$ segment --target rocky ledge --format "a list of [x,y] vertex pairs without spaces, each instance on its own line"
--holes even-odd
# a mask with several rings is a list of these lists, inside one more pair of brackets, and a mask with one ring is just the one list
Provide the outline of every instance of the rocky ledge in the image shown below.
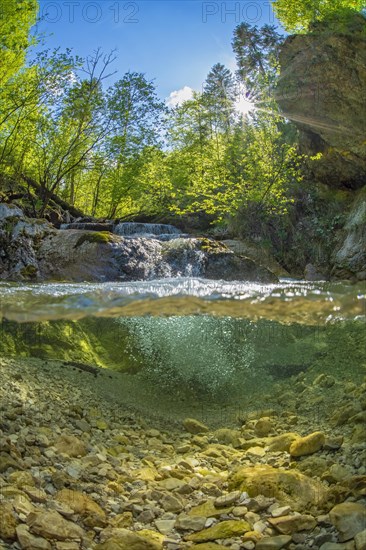
[[[148,420],[149,416],[126,409],[123,403],[101,398],[94,377],[86,372],[67,370],[58,362],[1,360],[0,365],[1,383],[0,460],[0,549],[19,550],[278,550],[366,550],[366,456],[365,433],[366,383],[357,385],[322,374],[305,381],[303,374],[291,380],[291,384],[275,388],[272,395],[281,407],[240,412],[234,425],[221,421],[221,428],[204,418],[186,418],[179,421]],[[326,413],[312,415],[320,396],[327,396]],[[101,375],[115,388],[118,374],[105,371]],[[341,404],[335,411],[334,401]],[[298,390],[299,383],[303,388],[302,395]]]
[[285,116],[293,121],[300,131],[300,143],[303,153],[310,155],[322,154],[320,160],[310,164],[314,179],[335,187],[345,187],[351,189],[358,189],[364,186],[366,181],[366,147],[364,125],[366,113],[366,19],[362,14],[355,14],[347,20],[316,23],[310,33],[289,36],[284,43],[280,57],[281,72],[276,94],[277,101]]
[[153,279],[166,277],[191,276],[230,280],[255,281],[266,283],[276,282],[277,278],[269,269],[242,255],[236,254],[221,243],[205,238],[184,238],[177,234],[177,238],[166,241],[151,237],[128,237],[114,234],[108,231],[91,231],[76,229],[57,230],[46,221],[26,218],[20,208],[5,204],[0,204],[0,279],[32,281],[60,280],[77,282],[86,281],[124,281]]

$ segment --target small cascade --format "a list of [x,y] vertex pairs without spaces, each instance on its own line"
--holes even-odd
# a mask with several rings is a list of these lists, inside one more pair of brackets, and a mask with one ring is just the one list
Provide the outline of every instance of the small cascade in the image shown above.
[[174,240],[163,245],[162,250],[162,260],[160,263],[159,267],[161,271],[169,274],[164,276],[182,277],[202,277],[205,271],[206,257],[206,253],[200,249],[201,247],[198,241],[194,239],[187,239],[175,238]]
[[124,222],[116,225],[113,232],[118,235],[126,237],[137,237],[154,238],[159,240],[166,241],[183,236],[182,232],[177,228],[172,225],[168,224],[136,223],[138,222]]

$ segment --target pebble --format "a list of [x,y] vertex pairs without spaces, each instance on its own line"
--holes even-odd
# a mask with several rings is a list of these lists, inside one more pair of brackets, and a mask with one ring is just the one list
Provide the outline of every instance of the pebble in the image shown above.
[[[176,425],[169,429],[146,425],[147,421],[134,413],[124,415],[122,408],[99,399],[97,409],[93,390],[87,386],[78,389],[77,377],[70,382],[64,372],[57,374],[56,366],[51,385],[50,371],[42,372],[42,362],[31,368],[24,361],[21,378],[14,379],[0,364],[2,378],[1,397],[6,406],[5,423],[0,424],[0,482],[2,488],[0,498],[0,549],[10,543],[15,550],[63,550],[131,548],[150,550],[166,549],[236,550],[323,549],[366,550],[365,509],[365,471],[366,447],[362,440],[353,443],[354,428],[315,423],[302,412],[302,396],[295,414],[290,410],[277,415],[271,410],[252,413],[242,430],[224,426],[214,430],[194,418],[186,418],[181,429]],[[351,490],[352,498],[333,507],[328,515],[321,499],[323,492],[345,499]],[[342,421],[348,418],[362,426],[362,407],[356,404],[341,411]],[[18,393],[11,390],[15,379],[17,384],[27,383],[28,398],[21,405]],[[365,391],[352,386],[349,392],[366,393],[366,384]],[[295,423],[298,433],[286,431]],[[347,491],[337,493],[344,483]],[[290,496],[295,486],[296,500]],[[341,388],[337,381],[331,388]],[[315,391],[321,384],[311,384]],[[63,415],[58,414],[62,404]]]

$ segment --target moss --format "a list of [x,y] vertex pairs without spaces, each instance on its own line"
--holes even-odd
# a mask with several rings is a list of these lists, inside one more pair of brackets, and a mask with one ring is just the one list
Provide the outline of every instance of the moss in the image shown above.
[[34,357],[45,359],[54,359],[110,368],[121,372],[138,373],[143,366],[143,358],[136,350],[131,356],[131,344],[127,345],[129,341],[129,332],[116,321],[110,319],[94,318],[88,318],[78,321],[52,321],[36,323],[18,323],[1,319],[0,324],[0,355],[11,356]]
[[111,243],[116,241],[114,235],[108,232],[87,232],[82,235],[78,240],[75,246],[76,249],[85,243],[93,243],[106,244]]
[[206,238],[201,238],[203,239],[200,239],[201,244],[201,248],[203,251],[212,252],[227,252],[229,249],[224,245],[220,242],[216,241]]
[[3,223],[2,226],[5,232],[10,236],[14,228],[19,221],[19,217],[15,216],[10,216],[6,218]]
[[23,277],[27,279],[31,279],[36,277],[38,272],[38,271],[37,267],[31,264],[28,264],[28,265],[21,269],[20,272],[22,276]]

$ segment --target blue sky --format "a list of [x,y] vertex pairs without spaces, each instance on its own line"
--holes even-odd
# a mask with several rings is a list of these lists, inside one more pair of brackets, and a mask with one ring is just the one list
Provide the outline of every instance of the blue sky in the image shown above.
[[232,34],[236,25],[243,21],[259,25],[266,23],[276,24],[269,1],[262,0],[225,2],[220,1],[180,0],[39,0],[41,21],[38,25],[39,30],[46,35],[46,46],[50,47],[73,48],[74,52],[82,56],[90,54],[95,48],[100,47],[106,52],[116,48],[118,57],[115,63],[115,68],[118,72],[115,78],[129,70],[145,73],[149,79],[154,79],[160,96],[167,99],[173,91],[179,92],[186,87],[200,90],[210,68],[217,62],[221,62],[233,70],[235,66],[231,45]]

